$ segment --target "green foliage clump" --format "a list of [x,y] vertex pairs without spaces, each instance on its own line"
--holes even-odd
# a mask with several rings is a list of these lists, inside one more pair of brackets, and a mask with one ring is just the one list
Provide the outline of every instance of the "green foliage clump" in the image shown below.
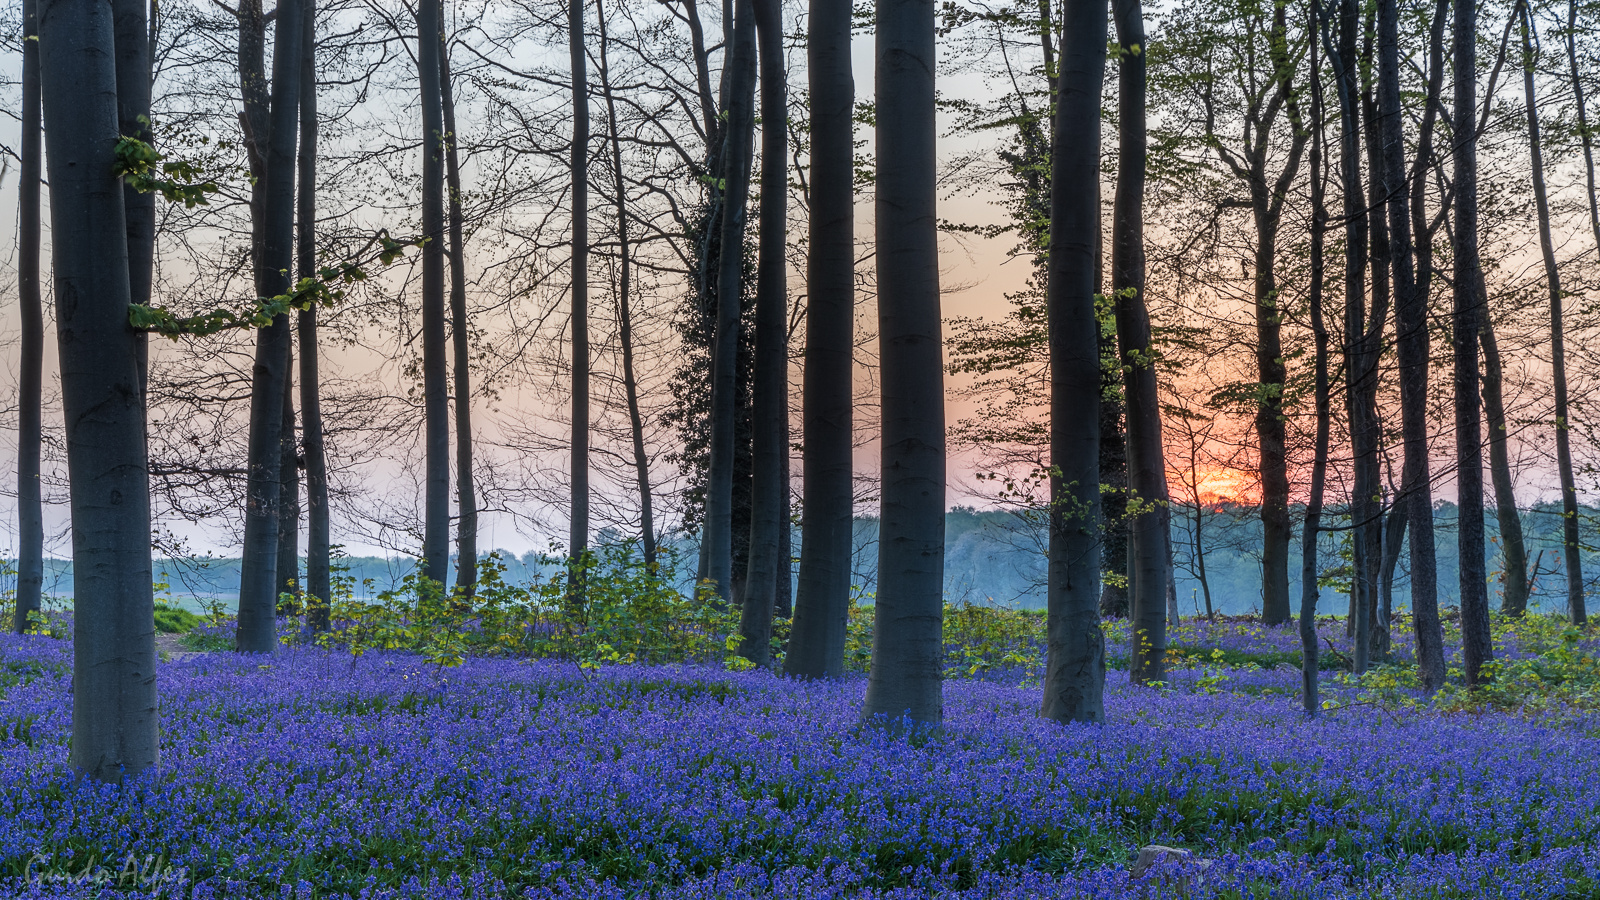
[[505,565],[496,554],[479,564],[480,579],[472,593],[450,589],[417,573],[408,575],[398,590],[380,592],[372,601],[354,599],[348,579],[336,585],[330,608],[333,629],[317,638],[319,644],[347,649],[356,657],[371,649],[414,651],[440,667],[459,666],[468,655],[505,655],[572,660],[585,668],[628,663],[718,662],[740,669],[744,661],[736,656],[738,611],[718,602],[714,592],[702,585],[689,595],[678,590],[661,564],[646,564],[631,544],[618,544],[586,554],[570,568],[564,560],[558,575],[522,587],[504,580]]
[[[1600,710],[1600,660],[1595,653],[1600,631],[1595,625],[1580,628],[1559,617],[1546,615],[1495,616],[1492,625],[1495,659],[1484,667],[1485,684],[1468,686],[1463,670],[1454,666],[1448,668],[1446,685],[1430,700],[1425,696],[1414,664],[1394,664],[1375,667],[1361,677],[1345,676],[1344,681],[1353,691],[1355,703],[1393,709],[1430,707],[1437,710],[1456,712],[1512,711],[1533,714],[1563,710]],[[1447,646],[1459,638],[1447,633]]]
[[156,629],[160,632],[171,634],[185,634],[190,632],[204,621],[201,617],[187,610],[157,602],[154,615]]

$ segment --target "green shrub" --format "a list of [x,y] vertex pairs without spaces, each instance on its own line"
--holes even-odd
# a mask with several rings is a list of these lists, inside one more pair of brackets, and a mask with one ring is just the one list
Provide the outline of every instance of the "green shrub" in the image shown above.
[[159,632],[173,634],[186,634],[202,623],[201,617],[191,612],[180,608],[157,603],[154,616],[156,628]]

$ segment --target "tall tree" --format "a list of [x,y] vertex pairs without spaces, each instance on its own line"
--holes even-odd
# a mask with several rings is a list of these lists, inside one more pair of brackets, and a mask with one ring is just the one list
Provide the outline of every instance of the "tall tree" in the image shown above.
[[570,165],[572,208],[571,241],[571,428],[570,473],[571,507],[567,550],[573,563],[568,579],[573,595],[579,596],[582,560],[588,548],[590,490],[589,483],[590,357],[588,319],[589,236],[588,231],[588,146],[590,134],[584,0],[568,0],[569,56],[573,117]]
[[1319,638],[1315,621],[1320,586],[1319,541],[1323,511],[1330,441],[1331,391],[1329,368],[1329,335],[1325,321],[1323,305],[1325,271],[1324,251],[1328,217],[1325,201],[1323,153],[1325,120],[1321,68],[1315,36],[1321,32],[1318,0],[1312,0],[1310,22],[1311,40],[1307,51],[1310,58],[1310,146],[1311,242],[1309,254],[1309,306],[1314,345],[1314,396],[1316,419],[1312,466],[1302,534],[1301,603],[1298,626],[1302,651],[1301,686],[1303,710],[1309,719],[1319,715]]
[[[1100,567],[1099,505],[1101,501],[1099,479],[1101,368],[1098,319],[1095,306],[1097,245],[1100,229],[1099,182],[1101,101],[1107,40],[1105,0],[1068,0],[1064,10],[1053,128],[1048,266],[1049,337],[1051,368],[1051,493],[1047,598],[1047,661],[1041,715],[1059,721],[1104,721],[1105,650],[1098,612]],[[1121,31],[1125,16],[1119,15],[1119,40],[1125,44],[1133,35]],[[1160,601],[1153,612],[1163,635]],[[1119,172],[1119,199],[1125,189]]]
[[627,185],[624,175],[620,122],[609,62],[607,22],[602,0],[596,0],[601,82],[606,105],[617,223],[618,278],[616,298],[618,337],[622,358],[624,396],[629,421],[635,480],[639,496],[642,558],[647,566],[655,565],[658,553],[654,521],[654,503],[635,359],[632,306],[634,245],[630,228]]
[[[1563,515],[1563,556],[1567,579],[1568,615],[1574,624],[1583,625],[1587,619],[1579,537],[1579,516],[1569,434],[1571,425],[1566,368],[1563,293],[1554,249],[1542,151],[1534,74],[1536,57],[1531,34],[1531,17],[1526,0],[1519,0],[1523,49],[1524,90],[1530,152],[1530,172],[1535,196],[1541,251],[1549,296],[1557,464],[1562,493]],[[1580,86],[1575,96],[1582,117],[1582,97]],[[1595,201],[1591,180],[1589,200],[1592,205]],[[1525,606],[1526,580],[1525,574],[1522,589]],[[1580,119],[1580,129],[1586,133],[1586,122]],[[1586,135],[1585,152],[1589,153]]]
[[[1250,60],[1264,55],[1271,63],[1270,77],[1257,78],[1251,65],[1240,83],[1230,86],[1215,78],[1209,65],[1198,76],[1206,142],[1233,176],[1245,184],[1255,232],[1253,279],[1257,403],[1254,417],[1262,495],[1260,514],[1262,519],[1263,617],[1266,624],[1284,624],[1290,620],[1288,559],[1290,536],[1287,424],[1284,403],[1287,372],[1282,336],[1284,312],[1280,304],[1277,259],[1284,208],[1303,161],[1308,133],[1301,123],[1295,82],[1297,49],[1287,26],[1288,0],[1272,0],[1271,6],[1248,4],[1231,14],[1242,27],[1243,34],[1226,34],[1219,40],[1239,43]],[[1232,149],[1216,128],[1226,97],[1244,94],[1243,108],[1238,115],[1242,132]],[[1207,59],[1218,49],[1208,41],[1195,49],[1197,55]],[[1271,162],[1283,160],[1276,174],[1269,170]],[[1277,152],[1285,142],[1287,152]]]
[[[119,133],[153,143],[153,125],[151,117],[152,73],[148,0],[112,0],[116,50]],[[125,184],[124,196],[129,257],[131,299],[134,304],[149,304],[151,296],[154,267],[155,222],[155,197],[153,193],[142,193]],[[148,336],[141,332],[137,337],[142,372],[148,368]],[[148,375],[141,373],[141,385]]]
[[[271,652],[276,647],[277,551],[281,489],[279,465],[283,399],[291,335],[287,314],[279,314],[269,326],[258,331],[252,376],[245,520],[237,634],[237,649],[246,652]],[[281,0],[277,8],[269,120],[260,211],[261,237],[256,269],[257,290],[263,298],[288,294],[294,253],[294,195],[303,30],[300,0]],[[251,140],[260,146],[260,131]]]
[[1490,470],[1502,551],[1504,591],[1501,610],[1507,614],[1520,615],[1526,611],[1529,590],[1528,577],[1528,561],[1521,520],[1517,509],[1509,458],[1509,433],[1503,394],[1503,367],[1492,321],[1486,315],[1480,323],[1480,343],[1483,354],[1482,399],[1488,434]]
[[731,43],[724,71],[724,146],[721,152],[720,250],[717,258],[715,324],[712,346],[710,448],[703,535],[704,576],[712,581],[723,602],[735,599],[734,568],[734,522],[738,376],[737,369],[740,341],[745,229],[753,146],[753,110],[756,73],[754,12],[750,0],[738,0],[733,5]]
[[1477,198],[1476,57],[1476,5],[1474,0],[1454,0],[1453,37],[1454,98],[1453,109],[1453,247],[1454,266],[1452,327],[1458,515],[1459,570],[1464,662],[1469,685],[1484,681],[1483,665],[1493,659],[1488,613],[1484,550],[1481,418],[1479,405],[1478,362],[1479,325],[1485,302],[1479,247]]
[[298,582],[299,565],[298,536],[300,511],[298,466],[299,456],[296,435],[294,368],[294,358],[292,339],[286,342],[285,375],[283,381],[284,392],[279,447],[280,492],[276,571],[275,575],[279,592],[300,593],[302,587]]
[[1142,510],[1130,522],[1130,605],[1132,624],[1130,677],[1143,684],[1163,679],[1168,598],[1172,590],[1170,511],[1151,325],[1144,292],[1145,270],[1143,207],[1147,150],[1145,38],[1141,0],[1113,0],[1119,50],[1118,120],[1119,124],[1118,176],[1114,204],[1112,276],[1121,367],[1124,374],[1129,488]]
[[1325,27],[1324,38],[1330,61],[1334,67],[1340,114],[1340,165],[1345,231],[1345,317],[1346,403],[1354,466],[1351,506],[1354,556],[1350,616],[1355,629],[1354,666],[1356,673],[1366,672],[1371,648],[1371,612],[1375,604],[1376,573],[1381,553],[1374,550],[1381,520],[1376,497],[1379,490],[1377,458],[1379,431],[1376,401],[1377,349],[1386,310],[1374,309],[1369,323],[1366,306],[1366,274],[1368,230],[1368,205],[1361,174],[1362,148],[1359,115],[1357,40],[1359,18],[1356,0],[1340,0],[1336,40]]
[[44,328],[40,281],[41,237],[40,195],[42,149],[37,0],[23,0],[22,89],[18,237],[18,278],[20,319],[17,488],[19,523],[18,571],[12,627],[18,634],[27,630],[31,616],[42,608],[44,535],[41,475]]
[[[330,533],[326,457],[321,411],[317,309],[313,304],[297,313],[297,328],[300,347],[300,392],[306,496],[307,539],[305,592],[312,599],[307,608],[307,626],[314,631],[327,630],[331,625],[328,604],[331,592]],[[300,103],[300,138],[298,150],[297,235],[298,274],[301,279],[316,276],[316,170],[318,131],[315,38],[315,0],[302,0],[304,25]]]
[[1591,226],[1596,242],[1596,249],[1600,252],[1600,197],[1597,193],[1592,133],[1588,121],[1583,83],[1578,64],[1577,41],[1578,28],[1577,23],[1578,0],[1569,0],[1566,39],[1570,75],[1573,88],[1577,127],[1585,164],[1588,207]]
[[755,365],[752,406],[753,438],[752,520],[746,582],[741,611],[742,654],[762,669],[769,665],[774,611],[778,600],[778,578],[788,578],[787,558],[780,559],[782,530],[788,528],[786,469],[788,400],[787,393],[788,343],[786,298],[787,178],[788,127],[781,0],[752,0],[758,42],[762,130],[755,344]]
[[445,28],[441,3],[440,93],[444,128],[450,275],[449,302],[453,359],[452,380],[456,445],[457,553],[456,592],[471,596],[477,581],[477,559],[478,503],[473,467],[473,432],[471,404],[471,345],[466,300],[466,274],[463,202],[457,127],[449,48],[451,43],[443,40]]
[[443,116],[441,81],[442,38],[440,0],[419,0],[416,12],[418,35],[418,67],[422,113],[422,230],[426,240],[422,248],[422,287],[421,320],[425,450],[423,555],[425,576],[443,585],[448,577],[450,472],[449,384],[447,374],[445,287],[444,161],[446,137]]
[[156,765],[159,753],[150,536],[149,482],[140,344],[128,318],[131,293],[124,193],[113,171],[119,128],[114,24],[111,5],[97,0],[40,0],[37,9],[40,75],[51,204],[57,328],[72,521],[75,603],[71,762],[78,771],[97,780],[117,781]]
[[[1379,109],[1384,159],[1384,185],[1389,219],[1395,305],[1396,352],[1399,371],[1400,410],[1404,458],[1399,503],[1406,511],[1411,567],[1410,592],[1419,671],[1425,690],[1438,690],[1444,679],[1442,631],[1437,608],[1437,571],[1434,538],[1427,407],[1430,346],[1427,286],[1431,279],[1432,236],[1423,202],[1443,75],[1442,36],[1449,0],[1437,0],[1429,34],[1429,73],[1415,169],[1408,192],[1399,74],[1398,0],[1378,0]],[[1413,270],[1413,246],[1417,265]]]
[[[876,7],[876,174],[875,219],[881,377],[881,509],[873,655],[863,712],[865,716],[906,716],[918,722],[942,722],[942,640],[945,486],[944,396],[937,238],[937,142],[935,104],[935,5],[933,0],[880,0]],[[1104,13],[1100,13],[1103,54]]]
[[853,82],[850,53],[851,5],[849,0],[812,0],[808,25],[807,61],[810,96],[811,176],[809,214],[805,364],[803,376],[801,556],[798,583],[785,666],[789,675],[813,678],[842,676],[850,593],[853,498],[852,467],[852,367],[854,300]]

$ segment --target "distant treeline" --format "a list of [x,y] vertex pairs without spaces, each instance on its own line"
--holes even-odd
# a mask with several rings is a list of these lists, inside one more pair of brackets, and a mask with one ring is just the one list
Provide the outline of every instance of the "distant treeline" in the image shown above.
[[[949,601],[1043,609],[1045,602],[1045,529],[1035,513],[955,508],[946,517],[945,593]],[[1174,563],[1180,611],[1187,616],[1205,611],[1205,586],[1209,584],[1214,610],[1228,615],[1260,612],[1262,528],[1257,508],[1240,504],[1221,504],[1205,509],[1200,523],[1201,545],[1195,550],[1193,509],[1176,509],[1173,520]],[[1522,511],[1533,585],[1530,601],[1536,608],[1558,611],[1564,608],[1565,574],[1560,562],[1561,507],[1553,502]],[[187,559],[156,559],[154,568],[163,593],[190,606],[211,599],[230,607],[239,590],[240,559],[204,557]],[[359,598],[398,588],[416,564],[410,557],[351,556],[338,560]],[[1459,589],[1454,504],[1441,502],[1435,505],[1440,601],[1446,607],[1456,605]],[[1327,584],[1321,595],[1320,612],[1343,615],[1348,601],[1341,587],[1349,561],[1348,531],[1324,534],[1320,563]],[[876,579],[877,519],[863,516],[855,521],[854,579],[860,602],[870,602]],[[541,552],[497,550],[507,582],[523,585],[559,574],[559,567]],[[662,543],[684,588],[691,581],[698,547],[691,538]],[[62,598],[73,593],[72,563],[68,560],[46,559],[45,591]],[[1489,516],[1491,603],[1497,605],[1500,574],[1499,542],[1494,516]],[[1409,559],[1402,549],[1395,575],[1395,605],[1398,610],[1408,607]],[[1585,548],[1600,545],[1600,508],[1581,509]],[[1585,550],[1585,570],[1600,578],[1600,552]],[[14,583],[14,560],[7,560],[0,591],[9,591]],[[1291,598],[1298,604],[1299,580],[1291,578]],[[798,555],[800,535],[796,527],[792,543]],[[1201,555],[1204,559],[1205,583],[1199,577]],[[1297,539],[1291,557],[1300,559]]]

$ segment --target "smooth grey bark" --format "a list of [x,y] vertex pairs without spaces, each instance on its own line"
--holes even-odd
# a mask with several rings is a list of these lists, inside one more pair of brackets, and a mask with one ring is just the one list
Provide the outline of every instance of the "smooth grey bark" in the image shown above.
[[[1479,685],[1484,679],[1483,666],[1493,659],[1487,599],[1483,518],[1482,445],[1477,353],[1480,327],[1485,298],[1479,250],[1477,192],[1476,79],[1471,77],[1456,77],[1453,100],[1453,280],[1452,339],[1454,354],[1454,401],[1457,473],[1459,570],[1464,663],[1468,684]],[[1476,72],[1476,5],[1474,0],[1454,0],[1452,53],[1455,73]]]
[[1430,30],[1430,65],[1427,96],[1418,143],[1416,174],[1408,192],[1399,73],[1398,18],[1397,0],[1378,0],[1378,100],[1391,250],[1403,457],[1401,487],[1397,505],[1405,511],[1411,562],[1410,594],[1420,679],[1429,693],[1443,684],[1442,628],[1438,616],[1427,406],[1430,345],[1428,309],[1432,238],[1423,204],[1426,172],[1442,82],[1442,38],[1447,0],[1438,0]]
[[752,0],[758,45],[761,110],[761,171],[752,400],[753,457],[751,530],[741,617],[742,655],[761,668],[770,666],[772,630],[780,568],[787,579],[787,560],[779,560],[781,531],[788,526],[784,459],[788,453],[785,423],[788,415],[787,380],[788,358],[786,261],[787,215],[787,100],[781,0]]
[[[1387,623],[1393,619],[1393,591],[1398,562],[1405,543],[1407,516],[1403,504],[1396,502],[1385,516],[1383,530],[1383,556],[1379,573],[1378,620]],[[1386,648],[1385,659],[1390,655]]]
[[1377,74],[1373,56],[1376,49],[1376,9],[1367,3],[1364,14],[1365,31],[1359,69],[1361,80],[1361,109],[1366,125],[1361,129],[1369,176],[1366,180],[1369,284],[1371,306],[1362,351],[1369,367],[1361,383],[1366,432],[1363,437],[1362,480],[1371,484],[1371,491],[1364,499],[1368,512],[1362,557],[1366,587],[1370,661],[1386,661],[1390,655],[1389,623],[1383,605],[1383,571],[1386,554],[1381,474],[1383,430],[1377,395],[1383,351],[1383,332],[1392,302],[1392,249],[1388,232],[1386,183],[1387,173],[1375,95]]
[[[153,144],[151,114],[152,70],[148,8],[149,0],[113,0],[113,16],[115,33],[119,129],[121,134]],[[124,184],[124,198],[129,257],[131,303],[145,305],[150,303],[153,279],[155,230],[155,194],[140,192]],[[140,331],[137,336],[142,386],[148,385],[148,335]]]
[[140,342],[128,319],[131,294],[124,192],[112,172],[119,131],[112,5],[102,0],[40,0],[38,7],[39,64],[50,192],[57,333],[70,493],[75,577],[71,765],[88,778],[115,782],[158,764],[159,748],[150,539],[149,480]]
[[[1340,115],[1340,165],[1345,233],[1345,290],[1344,349],[1346,380],[1346,404],[1353,458],[1354,475],[1350,501],[1353,536],[1354,576],[1352,580],[1350,619],[1354,624],[1353,670],[1359,675],[1367,670],[1371,649],[1371,613],[1375,581],[1371,578],[1378,561],[1371,551],[1371,535],[1377,515],[1375,497],[1379,484],[1376,478],[1377,417],[1373,394],[1377,358],[1372,350],[1377,335],[1370,334],[1366,309],[1367,201],[1361,179],[1361,147],[1357,87],[1356,31],[1359,23],[1356,0],[1340,0],[1336,39],[1324,30],[1324,43],[1334,69]],[[1381,329],[1382,317],[1374,314],[1373,319]]]
[[875,225],[881,373],[881,506],[878,575],[872,662],[863,709],[864,717],[887,716],[934,724],[942,722],[942,629],[946,468],[943,375],[937,234],[937,139],[935,105],[935,5],[933,0],[878,0],[875,37],[876,153]]
[[40,281],[42,149],[40,75],[36,0],[22,0],[23,31],[19,158],[18,277],[19,329],[17,497],[19,525],[18,567],[12,630],[21,634],[29,628],[30,617],[42,609],[44,534],[41,479],[43,370],[44,337],[42,295]]
[[1101,567],[1099,466],[1101,374],[1098,320],[1095,307],[1097,254],[1101,218],[1099,203],[1100,153],[1101,103],[1107,43],[1107,21],[1105,0],[1068,0],[1064,8],[1051,151],[1051,187],[1047,293],[1051,371],[1051,496],[1047,593],[1047,658],[1040,715],[1061,722],[1104,722],[1105,643],[1098,610]]
[[[1552,236],[1534,79],[1534,51],[1531,41],[1530,14],[1526,3],[1518,5],[1522,18],[1524,84],[1530,153],[1530,171],[1534,190],[1542,256],[1549,296],[1553,389],[1554,393],[1556,454],[1563,504],[1563,552],[1567,581],[1568,616],[1575,625],[1585,624],[1587,619],[1579,537],[1579,515],[1570,445],[1570,412],[1566,368],[1563,295]],[[1586,163],[1590,157],[1586,120],[1580,119],[1580,130],[1585,136]],[[1525,607],[1528,585],[1525,568],[1520,587]],[[1591,166],[1589,199],[1591,206],[1595,203]],[[1576,99],[1583,117],[1580,87]]]
[[444,586],[448,577],[451,473],[449,388],[446,339],[444,169],[446,136],[442,110],[441,73],[442,38],[440,0],[419,0],[416,10],[422,137],[422,189],[421,228],[426,241],[422,247],[421,333],[424,419],[424,511],[422,555],[424,576]]
[[1120,360],[1124,381],[1129,490],[1144,510],[1130,521],[1130,678],[1137,683],[1159,682],[1164,676],[1169,593],[1172,587],[1170,523],[1170,504],[1161,431],[1160,409],[1150,321],[1144,293],[1145,271],[1143,200],[1147,151],[1145,34],[1140,0],[1114,0],[1113,9],[1119,48],[1119,109],[1118,170],[1113,214],[1112,279]]
[[618,336],[622,357],[624,395],[630,427],[636,490],[639,495],[642,557],[647,567],[655,566],[657,555],[653,502],[648,455],[645,448],[644,429],[634,357],[633,321],[631,308],[633,252],[616,96],[610,79],[607,24],[602,0],[596,0],[601,82],[606,105],[617,223],[618,283],[616,301]]
[[1502,613],[1520,615],[1526,611],[1528,600],[1528,562],[1522,526],[1516,503],[1509,461],[1507,420],[1503,397],[1503,369],[1492,322],[1486,316],[1481,324],[1480,341],[1484,358],[1482,378],[1482,399],[1488,434],[1491,479],[1494,495],[1504,565]]
[[1320,586],[1319,541],[1324,504],[1331,429],[1330,339],[1324,316],[1325,242],[1328,218],[1325,200],[1323,160],[1325,113],[1322,90],[1321,63],[1317,54],[1318,36],[1323,29],[1316,1],[1312,0],[1308,51],[1311,72],[1310,171],[1311,211],[1308,302],[1314,346],[1313,373],[1316,423],[1309,488],[1302,530],[1301,593],[1298,627],[1302,650],[1301,689],[1303,711],[1309,719],[1320,715],[1319,636],[1315,625]]
[[[305,476],[307,533],[305,590],[310,599],[307,609],[307,627],[315,633],[330,628],[329,602],[331,598],[330,533],[324,430],[321,416],[317,311],[314,305],[298,312],[297,328],[300,348],[300,395]],[[297,259],[299,278],[316,277],[316,168],[318,135],[315,36],[315,0],[302,0],[304,27],[300,92],[300,135],[297,172]]]
[[725,70],[725,143],[721,156],[723,179],[717,283],[716,322],[712,347],[710,453],[703,535],[705,573],[723,602],[735,600],[737,589],[734,580],[734,480],[738,415],[736,371],[740,328],[743,252],[753,148],[754,97],[756,74],[754,13],[751,0],[738,0]]
[[466,303],[466,274],[464,220],[459,154],[459,146],[448,41],[444,41],[443,9],[441,5],[440,93],[445,141],[445,164],[450,271],[449,300],[453,362],[452,383],[456,447],[455,464],[457,508],[457,566],[455,591],[469,598],[474,592],[477,580],[477,562],[478,503],[473,467],[473,445],[470,331]]
[[[1430,349],[1428,302],[1433,275],[1433,242],[1442,215],[1431,221],[1426,209],[1428,175],[1432,169],[1435,126],[1444,113],[1442,98],[1445,53],[1443,38],[1452,0],[1436,0],[1429,32],[1429,70],[1414,165],[1409,177],[1412,246],[1415,257],[1415,293],[1409,298],[1397,294],[1396,341],[1401,370],[1402,427],[1404,446],[1402,489],[1407,501],[1411,578],[1410,593],[1420,681],[1429,694],[1443,686],[1446,672],[1437,596],[1437,555],[1434,535],[1432,474],[1428,450],[1427,402]],[[1398,79],[1398,60],[1394,63]]]
[[850,0],[811,0],[807,43],[811,152],[805,363],[802,388],[802,505],[800,567],[785,668],[788,675],[809,678],[842,677],[850,599],[853,497],[852,466],[853,416],[852,377],[854,301],[853,80],[850,54],[851,6]]
[[[252,376],[246,505],[236,646],[241,652],[268,653],[276,648],[277,555],[280,484],[279,459],[283,399],[291,334],[287,314],[278,316],[271,325],[258,331]],[[256,267],[258,291],[266,298],[289,292],[295,220],[294,190],[303,31],[300,0],[281,0],[277,9],[277,33],[274,46],[269,135],[266,142],[260,211],[260,247]],[[253,143],[261,146],[257,130]]]
[[303,586],[299,582],[299,562],[298,539],[300,511],[300,500],[298,466],[299,456],[296,435],[294,359],[292,338],[286,342],[286,355],[284,367],[282,413],[279,448],[280,495],[275,576],[279,593],[301,594]]
[[588,145],[590,136],[584,0],[568,0],[569,56],[573,121],[570,171],[572,203],[571,246],[571,427],[570,476],[571,506],[568,537],[569,571],[569,592],[575,600],[582,598],[583,560],[588,548],[590,505],[589,469],[590,361],[588,317],[589,240],[588,217]]

